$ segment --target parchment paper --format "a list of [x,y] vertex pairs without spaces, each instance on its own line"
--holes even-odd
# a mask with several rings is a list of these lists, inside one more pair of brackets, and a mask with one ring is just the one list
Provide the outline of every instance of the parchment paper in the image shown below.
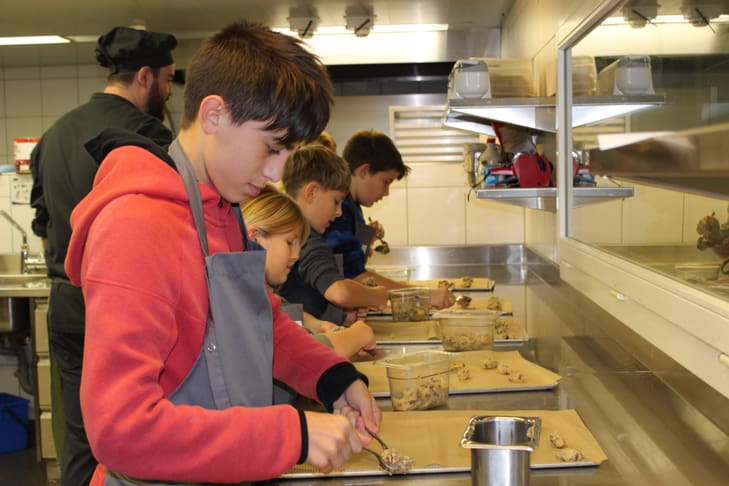
[[[607,456],[575,410],[568,409],[555,411],[539,410],[518,410],[504,411],[482,410],[459,410],[396,412],[384,411],[379,435],[391,447],[415,460],[414,468],[410,474],[470,471],[470,450],[461,448],[460,440],[471,416],[511,416],[540,417],[542,422],[539,445],[531,454],[531,469],[597,466],[607,460]],[[374,457],[365,452],[361,452],[350,459],[344,468],[332,472],[328,476],[383,475]],[[566,463],[559,461],[556,457],[558,450],[549,443],[549,434],[556,430],[566,442],[566,447],[575,448],[582,452],[584,458],[578,462]],[[300,477],[323,476],[311,466],[295,466],[285,477]],[[379,446],[373,441],[371,448],[381,452]]]
[[[496,392],[538,390],[551,389],[556,387],[561,376],[527,360],[520,355],[518,351],[467,351],[454,353],[454,360],[464,361],[470,371],[471,379],[463,381],[459,380],[454,372],[450,373],[449,388],[449,394],[488,393]],[[376,397],[390,397],[389,385],[385,367],[374,362],[355,362],[357,369],[368,377],[370,392]],[[499,363],[507,363],[512,370],[521,372],[525,376],[523,382],[517,383],[509,381],[509,376],[501,374],[495,369],[484,370],[480,363],[492,355]]]

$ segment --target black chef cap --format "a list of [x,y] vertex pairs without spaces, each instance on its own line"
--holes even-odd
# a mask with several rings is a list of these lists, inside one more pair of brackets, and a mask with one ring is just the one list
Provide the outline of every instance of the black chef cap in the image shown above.
[[96,49],[96,59],[101,66],[109,68],[112,74],[137,70],[144,66],[157,67],[167,66],[174,63],[171,52],[177,45],[177,39],[171,34],[161,33],[135,29],[127,27],[115,27],[106,34],[99,37]]

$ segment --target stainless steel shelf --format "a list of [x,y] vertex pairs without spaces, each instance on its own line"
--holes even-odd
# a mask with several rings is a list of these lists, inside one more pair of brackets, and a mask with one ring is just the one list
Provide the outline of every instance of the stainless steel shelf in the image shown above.
[[[450,99],[447,104],[444,125],[478,133],[493,134],[493,130],[490,125],[490,121],[499,121],[547,132],[556,132],[556,97],[528,97],[524,98],[460,99]],[[665,95],[654,95],[598,96],[577,96],[573,98],[572,119],[574,127],[592,124],[602,120],[624,115],[663,104],[665,100]]]
[[[557,188],[511,188],[477,189],[476,194],[478,199],[487,199],[502,203],[533,209],[555,212],[556,206]],[[610,187],[606,188],[598,187],[573,187],[574,207],[578,207],[634,196],[634,189],[630,187]]]

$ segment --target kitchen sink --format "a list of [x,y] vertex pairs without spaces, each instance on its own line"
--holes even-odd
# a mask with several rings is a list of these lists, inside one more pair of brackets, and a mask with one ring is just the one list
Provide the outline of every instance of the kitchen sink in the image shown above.
[[50,279],[43,273],[20,273],[20,256],[16,254],[0,254],[0,333],[9,332],[28,332],[30,324],[31,308],[31,299],[36,298],[44,298],[48,296],[50,289]]
[[38,274],[6,274],[0,273],[0,287],[6,287],[10,286],[32,288],[35,286],[48,286],[48,279],[46,275]]

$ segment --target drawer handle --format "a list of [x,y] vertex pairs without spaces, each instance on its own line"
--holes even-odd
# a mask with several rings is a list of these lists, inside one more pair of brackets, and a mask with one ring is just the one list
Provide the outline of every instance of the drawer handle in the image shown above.
[[726,353],[721,353],[719,356],[719,361],[725,366],[729,368],[729,355],[725,354]]

